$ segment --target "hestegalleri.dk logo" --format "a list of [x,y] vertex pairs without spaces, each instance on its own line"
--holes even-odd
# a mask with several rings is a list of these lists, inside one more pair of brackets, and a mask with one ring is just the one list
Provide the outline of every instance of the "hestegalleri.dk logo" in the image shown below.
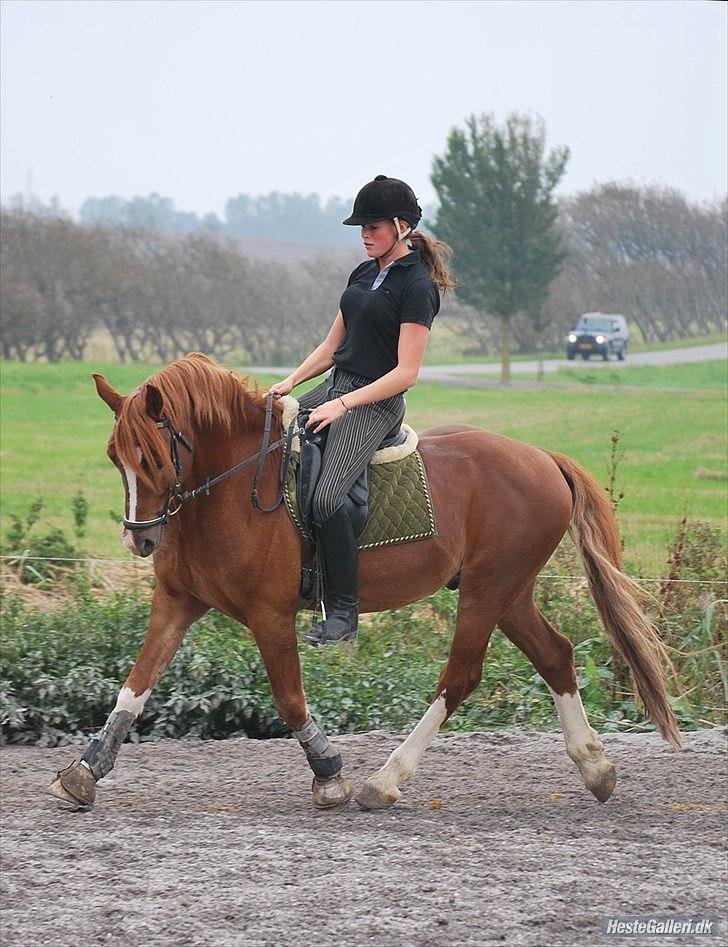
[[611,916],[602,918],[602,935],[635,936],[672,936],[676,937],[693,935],[712,936],[719,936],[720,919],[716,917],[684,916]]

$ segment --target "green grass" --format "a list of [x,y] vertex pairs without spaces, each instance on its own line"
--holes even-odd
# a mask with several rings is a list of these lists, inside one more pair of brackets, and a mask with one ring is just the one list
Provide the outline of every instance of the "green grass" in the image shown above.
[[[680,372],[681,387],[696,387],[700,390],[665,392],[644,387],[627,391],[590,390],[589,386],[571,389],[472,389],[420,383],[407,396],[409,421],[418,431],[440,423],[467,422],[574,457],[605,483],[610,432],[620,429],[625,456],[618,474],[624,493],[620,514],[628,561],[643,574],[655,575],[663,565],[666,546],[686,508],[692,516],[723,527],[726,501],[726,404],[713,383],[716,369],[703,365],[669,367],[672,378]],[[83,543],[86,554],[108,557],[126,557],[119,543],[120,525],[109,518],[110,509],[120,515],[123,502],[122,482],[104,454],[113,421],[109,409],[96,397],[89,371],[100,370],[123,392],[132,389],[154,370],[154,365],[2,364],[2,504],[0,530],[4,538],[12,514],[23,514],[39,494],[47,500],[47,524],[61,526],[70,533],[70,499],[81,488],[90,503],[89,532]],[[656,368],[624,368],[635,387]],[[278,379],[260,377],[263,385]]]
[[605,364],[601,367],[562,368],[552,375],[546,375],[547,383],[553,377],[556,384],[568,383],[590,385],[598,384],[603,385],[664,388],[705,389],[726,389],[728,383],[727,364],[724,359],[690,364],[682,364],[654,366],[625,366],[619,368]]
[[[589,365],[561,368],[554,372],[545,373],[543,383],[549,386],[582,385],[586,386],[641,387],[675,389],[716,389],[725,390],[728,386],[728,365],[724,359],[704,362],[658,366],[619,366],[599,362]],[[534,372],[513,373],[512,378],[513,382],[534,382],[536,378],[536,366]],[[497,381],[497,377],[474,373],[458,377],[464,379]]]
[[711,344],[724,343],[728,340],[728,336],[724,333],[709,334],[711,335],[700,336],[679,340],[647,343],[634,340],[630,342],[630,351],[634,352],[657,351],[668,350],[676,348],[688,348]]
[[[619,430],[625,456],[619,468],[619,481],[625,493],[619,510],[628,560],[651,574],[662,565],[665,547],[684,511],[718,525],[724,523],[726,500],[725,408],[723,400],[711,391],[677,392],[642,391],[530,390],[469,389],[419,385],[408,398],[411,419],[419,430],[427,424],[457,421],[476,425],[577,459],[605,484],[607,476],[609,437],[612,430]],[[706,471],[714,473],[716,480],[705,476]]]

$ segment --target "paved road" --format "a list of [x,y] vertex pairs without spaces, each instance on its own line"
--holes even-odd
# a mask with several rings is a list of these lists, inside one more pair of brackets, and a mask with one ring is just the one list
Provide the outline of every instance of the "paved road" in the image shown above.
[[[724,358],[728,358],[728,344],[723,343],[630,354],[624,362],[620,362],[615,359],[605,362],[600,358],[593,358],[587,363],[579,359],[572,362],[565,359],[544,359],[544,370],[549,373],[568,366],[581,366],[619,368],[640,365],[665,365],[683,363],[693,363]],[[450,379],[454,376],[463,375],[475,375],[498,376],[500,372],[500,363],[469,363],[450,365],[424,365],[420,372],[420,380],[431,380]],[[282,378],[291,371],[292,367],[263,366],[247,369],[254,374],[279,374]],[[536,373],[538,362],[530,361],[513,361],[511,367],[512,373]]]

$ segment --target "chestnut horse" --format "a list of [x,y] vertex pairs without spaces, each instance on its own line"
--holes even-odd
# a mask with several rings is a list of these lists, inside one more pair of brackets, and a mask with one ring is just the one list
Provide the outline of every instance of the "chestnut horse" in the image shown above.
[[[260,449],[266,415],[266,395],[201,354],[193,353],[165,368],[128,396],[116,392],[102,376],[94,375],[98,394],[116,415],[107,453],[123,477],[126,495],[123,542],[135,556],[153,555],[157,581],[146,639],[105,726],[81,757],[58,774],[50,790],[65,801],[88,806],[94,802],[95,783],[112,769],[119,747],[191,624],[210,609],[217,609],[250,628],[262,655],[278,713],[300,741],[314,774],[312,799],[316,808],[340,808],[355,794],[338,753],[309,714],[303,688],[295,627],[304,549],[283,505],[267,513],[250,504],[255,459]],[[422,599],[459,575],[459,600],[452,647],[427,712],[382,768],[367,780],[355,799],[366,809],[391,806],[443,723],[479,683],[488,642],[496,625],[527,655],[553,694],[568,753],[589,789],[601,802],[609,799],[617,777],[584,713],[576,682],[570,641],[546,621],[533,600],[535,579],[569,528],[580,550],[590,587],[606,630],[631,669],[640,698],[665,739],[678,749],[681,739],[667,696],[663,669],[669,662],[658,634],[642,613],[639,589],[624,572],[616,521],[604,490],[574,460],[466,425],[446,425],[423,432],[418,445],[428,476],[438,534],[426,540],[366,550],[359,554],[360,607],[363,612],[383,611]],[[277,495],[281,450],[261,455],[260,492],[268,501]],[[248,458],[249,463],[208,491],[203,485]],[[282,437],[281,404],[273,405],[273,438]]]

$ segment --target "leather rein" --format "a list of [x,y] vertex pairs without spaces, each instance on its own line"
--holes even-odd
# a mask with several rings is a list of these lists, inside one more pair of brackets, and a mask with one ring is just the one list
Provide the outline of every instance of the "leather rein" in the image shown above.
[[[158,526],[167,526],[171,517],[179,512],[183,505],[203,495],[208,496],[213,487],[257,461],[251,498],[252,506],[263,512],[273,512],[282,503],[290,458],[292,441],[296,431],[296,423],[291,424],[286,435],[270,444],[272,421],[273,392],[267,395],[262,445],[259,451],[215,477],[206,479],[204,483],[191,490],[183,490],[181,485],[182,469],[179,444],[191,454],[194,447],[181,431],[176,429],[170,417],[166,416],[156,423],[156,428],[168,430],[170,437],[170,455],[175,471],[175,481],[170,490],[166,506],[156,517],[150,520],[140,521],[122,518],[123,526],[132,532],[145,530]],[[260,480],[266,456],[285,444],[280,473],[279,491],[274,505],[267,507],[262,505],[259,496]]]

